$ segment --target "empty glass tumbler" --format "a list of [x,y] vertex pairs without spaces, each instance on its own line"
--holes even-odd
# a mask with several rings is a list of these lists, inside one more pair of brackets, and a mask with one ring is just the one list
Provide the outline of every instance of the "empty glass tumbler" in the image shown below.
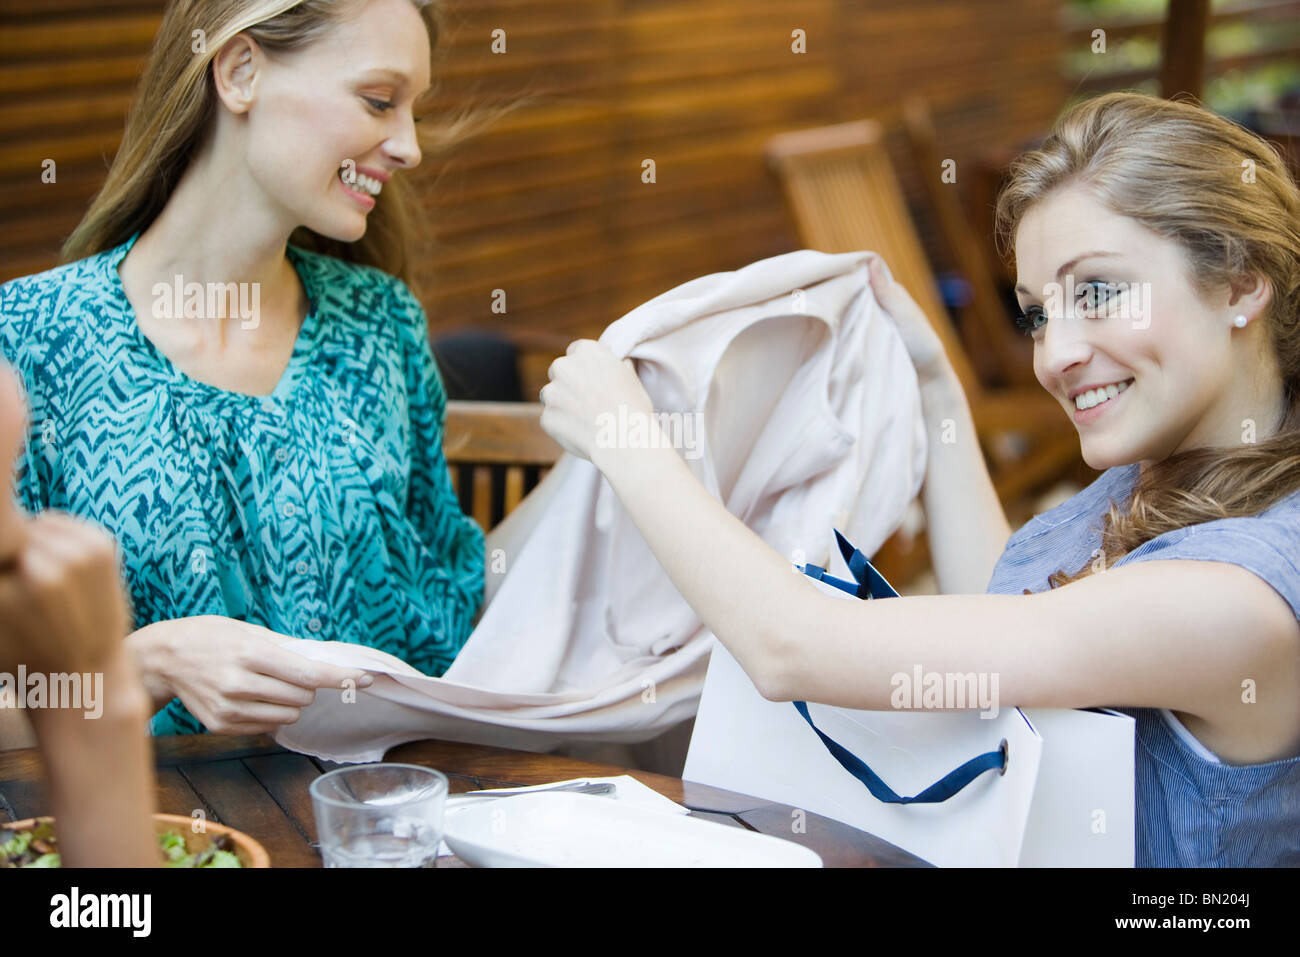
[[435,770],[410,764],[380,763],[343,767],[320,776],[311,783],[310,791],[323,861],[326,867],[434,867],[443,833],[444,808],[449,788],[447,776]]

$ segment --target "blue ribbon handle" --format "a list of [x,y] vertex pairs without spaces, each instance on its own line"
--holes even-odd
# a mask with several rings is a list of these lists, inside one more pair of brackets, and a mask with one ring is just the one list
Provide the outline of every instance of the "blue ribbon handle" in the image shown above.
[[851,582],[830,576],[824,568],[811,564],[804,564],[803,569],[805,574],[863,599],[898,597],[898,593],[872,565],[861,551],[853,547],[839,531],[835,530],[836,539],[841,553],[855,580]]
[[[810,716],[806,701],[793,701],[793,705],[844,769],[854,776],[881,802],[894,804],[935,803],[945,801],[962,790],[977,777],[987,771],[997,769],[1004,775],[1009,754],[1007,742],[1004,738],[998,749],[987,752],[969,760],[914,796],[907,797],[898,795],[858,757],[818,729]],[[825,568],[810,564],[803,565],[803,572],[811,577],[865,600],[898,597],[898,593],[871,564],[860,550],[854,548],[837,529],[835,533],[840,551],[854,578],[851,582],[828,575]]]

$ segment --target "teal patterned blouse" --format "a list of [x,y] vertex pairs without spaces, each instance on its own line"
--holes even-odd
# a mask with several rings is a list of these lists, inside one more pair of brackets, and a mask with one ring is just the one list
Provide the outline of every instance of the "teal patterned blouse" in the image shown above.
[[[15,479],[20,503],[31,512],[51,507],[96,520],[118,537],[136,626],[196,615],[232,616],[294,637],[365,644],[389,652],[431,676],[443,673],[463,646],[483,596],[484,538],[481,529],[459,509],[441,447],[445,394],[431,353],[424,311],[404,283],[378,270],[289,246],[287,251],[311,302],[284,377],[269,396],[249,396],[198,382],[181,372],[140,332],[116,268],[137,237],[114,249],[0,286],[0,347],[26,383],[31,433]],[[150,721],[154,735],[206,730],[175,698]]]

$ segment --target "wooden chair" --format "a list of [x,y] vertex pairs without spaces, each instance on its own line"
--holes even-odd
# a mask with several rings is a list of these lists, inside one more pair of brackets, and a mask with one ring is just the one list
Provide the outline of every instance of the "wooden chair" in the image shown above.
[[540,427],[541,403],[448,401],[444,433],[444,452],[463,511],[472,516],[486,532],[498,525],[546,475],[562,453],[561,449]]
[[[831,252],[874,250],[886,260],[895,278],[907,289],[933,324],[968,399],[976,427],[1000,500],[1007,506],[1068,474],[1076,474],[1080,463],[1078,437],[1060,405],[1037,384],[988,389],[980,379],[938,293],[937,284],[911,219],[885,147],[882,126],[870,120],[781,134],[768,141],[767,157],[780,179],[802,239],[806,247]],[[917,547],[895,535],[881,560],[903,581],[929,561],[923,542]]]
[[1038,387],[1032,365],[1032,345],[1015,330],[998,288],[995,270],[991,269],[986,253],[989,243],[978,235],[967,215],[953,183],[943,181],[938,174],[943,161],[929,105],[923,97],[912,96],[903,101],[903,128],[915,166],[926,173],[920,177],[946,250],[958,270],[971,286],[972,298],[961,332],[963,341],[981,370],[990,368],[998,381],[1011,385]]

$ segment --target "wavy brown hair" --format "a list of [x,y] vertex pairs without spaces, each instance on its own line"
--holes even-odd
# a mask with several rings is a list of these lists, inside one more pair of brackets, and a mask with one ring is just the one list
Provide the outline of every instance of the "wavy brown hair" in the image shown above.
[[[129,111],[124,136],[104,184],[60,252],[64,264],[113,248],[149,226],[162,210],[215,120],[218,102],[211,72],[212,59],[229,40],[243,32],[270,54],[292,52],[312,42],[349,15],[360,0],[170,0]],[[411,183],[400,174],[387,184],[368,217],[365,235],[353,243],[337,241],[300,226],[289,239],[292,244],[352,262],[378,267],[411,284],[412,248],[421,235],[419,209]],[[484,120],[481,114],[466,113],[431,124],[416,125],[421,148],[426,154],[447,148]],[[439,16],[433,0],[411,0],[428,29],[431,51],[436,52],[440,35]],[[202,29],[204,52],[195,52],[195,34]]]
[[1180,246],[1197,291],[1249,290],[1259,275],[1271,286],[1270,302],[1257,319],[1265,324],[1270,353],[1283,386],[1285,411],[1273,434],[1256,444],[1191,449],[1174,454],[1144,470],[1124,507],[1113,502],[1103,522],[1102,556],[1071,575],[1058,570],[1049,580],[1053,588],[1088,576],[1096,564],[1105,569],[1143,543],[1168,531],[1216,519],[1253,516],[1300,488],[1300,191],[1278,151],[1256,134],[1190,101],[1171,101],[1133,93],[1111,93],[1082,102],[1063,114],[1042,146],[1017,159],[996,206],[998,249],[1011,259],[1016,231],[1027,210],[1065,187],[1081,187],[1112,211],[1131,218]]

